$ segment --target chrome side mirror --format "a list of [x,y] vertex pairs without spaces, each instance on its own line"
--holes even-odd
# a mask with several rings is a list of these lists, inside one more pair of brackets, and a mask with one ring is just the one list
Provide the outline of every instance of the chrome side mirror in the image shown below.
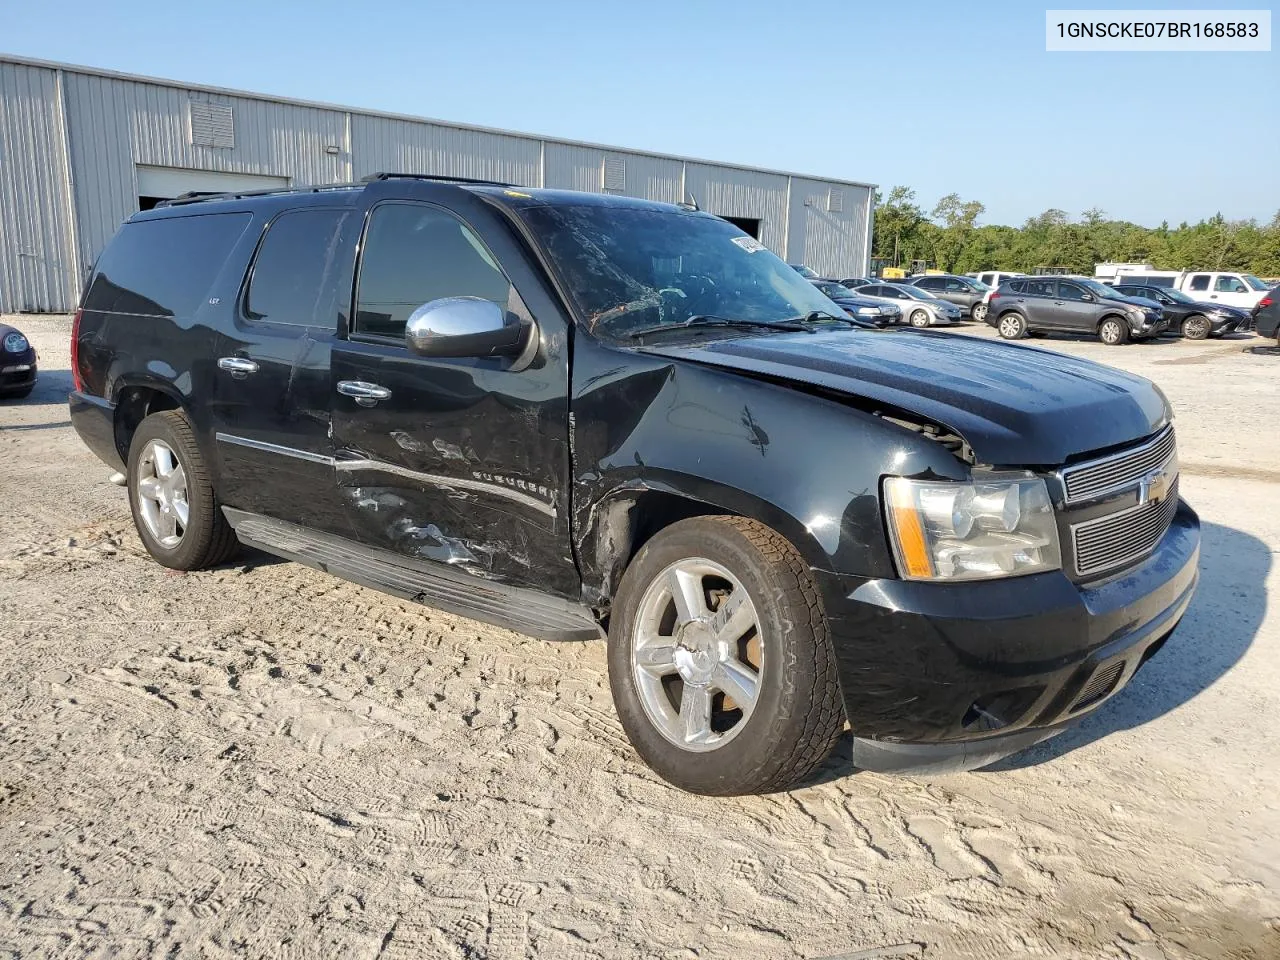
[[514,357],[524,352],[533,328],[509,313],[496,303],[476,297],[454,297],[434,300],[415,309],[406,322],[405,337],[409,351],[419,356],[438,358],[488,357]]

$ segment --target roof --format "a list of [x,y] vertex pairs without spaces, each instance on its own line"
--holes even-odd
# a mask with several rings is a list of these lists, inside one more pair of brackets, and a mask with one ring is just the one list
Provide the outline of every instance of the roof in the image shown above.
[[513,130],[461,123],[420,116],[287,97],[148,76],[22,56],[0,52],[0,62],[57,70],[87,75],[274,103],[278,103],[390,119],[433,124],[457,129],[536,140],[558,144],[617,152],[759,173],[790,177],[873,190],[878,186],[871,183],[741,164],[563,138]]

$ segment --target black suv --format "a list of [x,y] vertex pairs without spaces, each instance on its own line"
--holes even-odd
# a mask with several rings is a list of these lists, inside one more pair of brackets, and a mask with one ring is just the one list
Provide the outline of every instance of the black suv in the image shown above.
[[1110,287],[1088,278],[1046,276],[1021,278],[1006,281],[989,298],[987,319],[1005,339],[1015,340],[1034,332],[1063,332],[1092,334],[1108,345],[1121,345],[1131,340],[1150,339],[1164,331],[1168,324],[1159,305],[1149,300],[1127,297]]
[[855,764],[881,770],[975,767],[1053,734],[1121,689],[1177,626],[1197,583],[1199,519],[1179,497],[1171,409],[1156,386],[1137,376],[1031,348],[908,330],[867,330],[753,238],[706,212],[618,197],[384,174],[363,185],[184,199],[131,217],[98,259],[74,326],[71,413],[78,434],[112,469],[124,471],[139,538],[159,564],[189,571],[225,562],[242,542],[405,598],[552,640],[607,639],[610,678],[620,720],[639,753],[664,777],[687,790],[716,794],[780,790],[807,778],[850,723]]

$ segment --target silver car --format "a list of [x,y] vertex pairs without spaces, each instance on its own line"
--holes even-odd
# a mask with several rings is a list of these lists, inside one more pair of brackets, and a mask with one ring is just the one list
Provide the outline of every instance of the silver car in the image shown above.
[[934,325],[958,323],[963,315],[960,308],[912,285],[893,283],[878,283],[855,288],[854,292],[861,296],[892,302],[901,307],[903,319],[913,327],[922,328]]

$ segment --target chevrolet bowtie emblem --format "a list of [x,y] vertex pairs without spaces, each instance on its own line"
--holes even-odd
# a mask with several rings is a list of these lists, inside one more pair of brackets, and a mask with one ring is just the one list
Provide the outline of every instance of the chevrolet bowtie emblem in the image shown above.
[[1168,495],[1173,479],[1173,473],[1162,467],[1147,473],[1138,483],[1138,504],[1142,505],[1153,501],[1158,502],[1162,500]]

